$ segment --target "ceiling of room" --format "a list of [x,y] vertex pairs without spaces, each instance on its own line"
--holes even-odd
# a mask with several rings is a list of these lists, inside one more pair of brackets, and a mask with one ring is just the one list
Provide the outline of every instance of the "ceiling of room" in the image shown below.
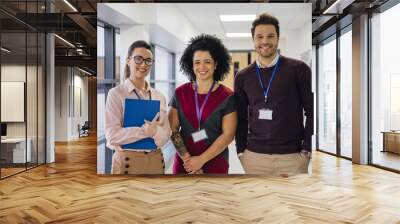
[[[217,35],[219,38],[226,39],[226,33],[250,33],[250,29],[252,21],[228,22],[222,22],[220,19],[220,15],[246,15],[251,14],[255,15],[267,12],[277,17],[280,23],[280,26],[284,29],[297,29],[301,28],[309,22],[310,17],[304,16],[304,12],[308,8],[303,4],[292,4],[288,5],[280,4],[260,4],[256,3],[244,4],[239,7],[237,4],[204,4],[198,3],[196,4],[177,4],[177,6],[181,12],[193,25],[200,33],[208,33]],[[252,39],[249,36],[248,39]]]
[[[185,4],[187,0],[132,0],[128,1],[110,0],[67,0],[38,0],[34,1],[16,0],[0,0],[0,23],[2,32],[16,33],[27,28],[34,29],[40,32],[53,32],[74,45],[74,48],[57,37],[55,41],[56,47],[56,63],[63,64],[73,61],[78,66],[81,61],[90,69],[95,72],[96,68],[96,32],[97,16],[96,7],[97,3],[113,3],[132,2],[151,3],[176,2],[181,11],[200,32],[213,32],[223,39],[226,32],[247,32],[252,22],[220,22],[218,15],[223,14],[239,14],[269,12],[273,13],[279,6],[272,4],[261,5],[252,3],[293,3],[284,5],[277,16],[282,26],[288,29],[295,29],[304,25],[310,18],[298,16],[298,12],[290,9],[299,3],[312,3],[312,29],[313,41],[325,35],[331,35],[325,31],[335,25],[338,20],[346,16],[354,16],[363,11],[373,9],[383,4],[389,0],[287,0],[254,0],[250,1],[236,0],[229,1],[236,3],[249,3],[239,9],[230,6],[223,0],[198,0],[199,4]],[[226,3],[218,7],[210,2],[220,2]],[[17,42],[23,41],[15,37],[16,43],[14,47],[18,46]],[[3,38],[13,38],[10,33]],[[327,15],[323,12],[332,7]],[[210,21],[218,21],[218,23],[210,23]],[[340,3],[335,5],[336,1]]]

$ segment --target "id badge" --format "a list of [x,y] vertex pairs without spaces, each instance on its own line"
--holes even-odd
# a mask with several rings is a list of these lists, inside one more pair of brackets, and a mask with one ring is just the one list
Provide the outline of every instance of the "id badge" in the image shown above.
[[260,109],[259,112],[259,119],[262,120],[272,120],[272,115],[273,111],[272,110],[263,108],[264,109]]
[[197,142],[208,138],[206,133],[205,129],[201,129],[203,130],[200,130],[196,132],[192,133],[192,137],[194,142],[197,143]]

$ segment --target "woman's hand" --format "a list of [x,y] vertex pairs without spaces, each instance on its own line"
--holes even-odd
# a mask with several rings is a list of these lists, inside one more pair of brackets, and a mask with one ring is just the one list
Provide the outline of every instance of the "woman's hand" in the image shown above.
[[144,130],[146,136],[152,137],[156,134],[157,130],[157,126],[161,125],[160,124],[159,120],[158,122],[157,120],[160,114],[161,113],[157,113],[156,115],[151,122],[145,120],[145,124],[142,126]]
[[158,125],[154,123],[146,121],[144,125],[142,126],[144,130],[146,136],[151,137],[152,137],[156,134],[157,130],[157,127]]
[[184,167],[187,172],[191,174],[194,174],[200,172],[201,168],[202,168],[206,161],[205,162],[201,156],[192,156],[184,160]]
[[191,174],[204,174],[203,170],[201,169],[199,170],[194,172],[188,173]]

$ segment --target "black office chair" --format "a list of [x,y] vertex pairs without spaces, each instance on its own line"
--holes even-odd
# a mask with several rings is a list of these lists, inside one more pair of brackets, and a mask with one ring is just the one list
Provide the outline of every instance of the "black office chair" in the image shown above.
[[85,121],[84,125],[81,126],[81,128],[79,124],[78,126],[79,134],[79,138],[82,137],[87,137],[89,134],[90,125],[89,121]]

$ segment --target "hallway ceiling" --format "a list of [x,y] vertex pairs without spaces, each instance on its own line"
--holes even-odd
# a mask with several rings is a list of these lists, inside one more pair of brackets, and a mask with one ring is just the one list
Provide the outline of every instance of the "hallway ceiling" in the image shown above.
[[[127,3],[125,2],[138,3],[164,3],[168,2],[183,3],[188,3],[188,0],[177,0],[173,1],[169,0],[132,0],[128,1],[110,0],[67,0],[77,11],[73,9],[62,0],[39,0],[30,2],[19,0],[1,0],[0,5],[0,25],[3,32],[17,33],[28,28],[42,32],[54,32],[67,41],[75,45],[75,49],[58,38],[56,38],[56,64],[62,65],[66,64],[80,66],[84,65],[94,71],[96,71],[96,61],[97,57],[96,48],[96,36],[97,16],[96,7],[97,3]],[[323,12],[333,4],[335,0],[264,0],[255,0],[251,1],[237,0],[230,0],[231,3],[296,3],[312,3],[313,41],[314,43],[328,34],[324,34],[325,31],[335,25],[338,20],[346,17],[350,17],[347,21],[351,21],[351,17],[358,14],[367,10],[373,9],[389,0],[342,0],[344,8],[339,7],[339,11],[344,11],[340,14],[323,14]],[[217,2],[226,3],[226,0],[198,0],[193,2],[204,3],[211,2],[215,3]],[[293,25],[302,21],[287,21]],[[53,9],[53,13],[45,13],[49,11],[49,6]],[[45,5],[46,1],[48,4],[47,11]]]

